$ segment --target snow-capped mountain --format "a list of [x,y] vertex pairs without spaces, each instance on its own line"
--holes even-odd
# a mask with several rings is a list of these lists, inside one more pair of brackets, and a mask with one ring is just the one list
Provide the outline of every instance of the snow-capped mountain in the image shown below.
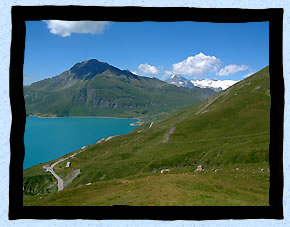
[[196,87],[205,88],[210,88],[215,91],[218,92],[222,90],[224,90],[238,82],[239,81],[229,80],[214,80],[210,79],[196,80],[189,80],[179,75],[175,74],[173,74],[170,78],[165,81],[166,82],[170,84],[172,84],[179,87],[185,87],[192,88],[196,86]]
[[216,80],[208,79],[205,79],[201,80],[191,80],[191,83],[198,87],[203,88],[210,88],[216,91],[219,91],[224,90],[238,82],[239,81],[227,80]]
[[165,81],[166,82],[170,84],[177,85],[175,86],[181,87],[185,87],[192,88],[195,86],[190,82],[192,81],[188,80],[185,78],[179,75],[175,74],[173,74],[170,78]]

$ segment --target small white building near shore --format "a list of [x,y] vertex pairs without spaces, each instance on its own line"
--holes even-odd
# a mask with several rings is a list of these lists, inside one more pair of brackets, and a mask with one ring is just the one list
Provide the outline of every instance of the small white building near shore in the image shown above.
[[71,165],[70,161],[69,163],[68,161],[66,164],[66,167],[70,167]]

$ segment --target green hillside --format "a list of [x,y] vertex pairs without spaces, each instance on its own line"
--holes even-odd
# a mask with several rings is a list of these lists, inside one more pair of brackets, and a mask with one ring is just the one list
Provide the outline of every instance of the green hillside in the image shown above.
[[43,80],[24,87],[24,95],[27,114],[31,115],[52,116],[92,116],[133,117],[146,118],[154,116],[160,118],[165,116],[174,109],[198,102],[216,93],[210,89],[192,88],[180,88],[157,79],[138,76],[126,70],[121,70],[105,63],[93,59],[75,65],[70,70],[66,71],[59,75],[52,78]]
[[[86,206],[93,205],[187,205],[198,206],[217,205],[250,206],[269,205],[269,163],[270,109],[271,101],[269,79],[269,68],[267,67],[261,71],[208,99],[202,103],[183,108],[173,113],[166,119],[161,121],[147,122],[126,135],[118,136],[107,141],[91,145],[84,151],[69,159],[72,167],[64,168],[65,162],[60,163],[55,166],[54,171],[65,181],[69,179],[73,171],[80,169],[80,175],[65,187],[63,191],[56,192],[56,181],[51,184],[52,174],[44,173],[42,169],[43,164],[32,167],[24,171],[24,205],[52,205],[82,205]],[[195,171],[198,165],[203,165],[204,171],[199,172]],[[40,180],[44,182],[39,190],[35,189]],[[170,172],[161,174],[160,170],[170,168]]]

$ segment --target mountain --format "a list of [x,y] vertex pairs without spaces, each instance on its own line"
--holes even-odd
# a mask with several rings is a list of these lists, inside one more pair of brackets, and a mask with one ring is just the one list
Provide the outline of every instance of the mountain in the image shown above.
[[[270,128],[270,108],[271,104],[269,66],[262,70],[211,97],[199,104],[187,106],[172,113],[165,119],[152,122],[146,122],[126,135],[118,136],[89,146],[82,152],[78,150],[65,156],[75,155],[74,159],[70,157],[71,167],[65,168],[65,162],[56,165],[53,170],[65,180],[70,178],[71,174],[78,170],[81,174],[61,191],[57,192],[57,182],[51,174],[43,171],[43,165],[51,165],[54,161],[38,165],[25,170],[23,180],[24,206],[31,206],[43,205],[48,206],[108,205],[177,206],[269,206],[269,150]],[[200,169],[199,164],[203,167],[204,171],[195,171]]]
[[54,77],[40,81],[24,87],[24,95],[27,114],[33,115],[50,116],[100,116],[123,117],[140,117],[165,116],[174,109],[198,102],[214,94],[211,89],[204,89],[196,88],[192,89],[184,88],[178,88],[156,78],[151,78],[138,76],[127,70],[121,70],[104,62],[100,62],[95,59],[78,63],[68,70]]
[[227,80],[213,80],[209,79],[197,80],[189,80],[179,75],[175,74],[174,74],[168,79],[164,81],[168,83],[168,84],[172,84],[179,87],[184,87],[191,88],[195,87],[204,88],[209,88],[215,91],[216,92],[220,92],[218,91],[224,90],[238,82],[239,81]]
[[210,88],[217,92],[224,90],[238,82],[239,81],[227,80],[218,80],[205,79],[201,80],[191,80],[191,82],[194,86],[202,88]]
[[175,74],[173,74],[170,78],[165,81],[166,82],[169,84],[172,84],[176,86],[181,87],[193,88],[195,86],[190,82],[192,81],[188,80],[185,78],[179,75]]

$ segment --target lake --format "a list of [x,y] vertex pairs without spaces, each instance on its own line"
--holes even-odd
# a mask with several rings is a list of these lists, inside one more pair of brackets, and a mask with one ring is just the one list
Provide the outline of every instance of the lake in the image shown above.
[[23,169],[26,169],[32,166],[50,161],[58,158],[64,155],[77,150],[86,145],[94,144],[99,140],[106,137],[126,134],[128,133],[138,126],[130,126],[130,123],[136,122],[137,119],[104,118],[88,117],[74,117],[52,118],[42,118],[31,116],[26,118],[26,124],[24,137],[25,151],[25,155]]

